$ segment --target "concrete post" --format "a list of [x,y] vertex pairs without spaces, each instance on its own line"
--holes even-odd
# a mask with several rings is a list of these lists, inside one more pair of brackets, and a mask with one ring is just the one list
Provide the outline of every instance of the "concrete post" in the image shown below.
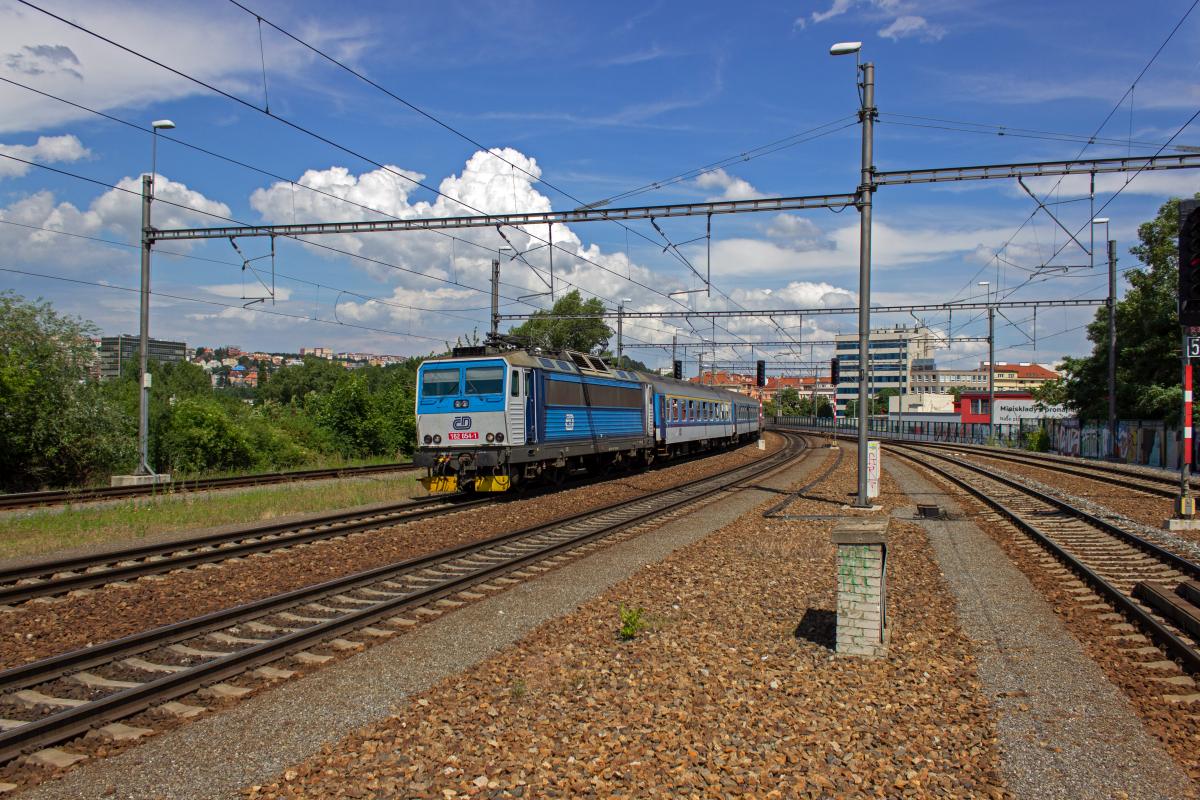
[[886,613],[886,564],[888,519],[849,518],[840,522],[831,535],[837,548],[837,573],[838,585],[836,650],[839,654],[881,657],[887,654],[888,632]]

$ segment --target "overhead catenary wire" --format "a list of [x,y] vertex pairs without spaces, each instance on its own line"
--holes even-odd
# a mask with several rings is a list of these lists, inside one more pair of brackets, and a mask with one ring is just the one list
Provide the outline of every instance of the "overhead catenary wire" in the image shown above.
[[[582,200],[568,191],[558,186],[541,176],[531,172],[524,167],[506,158],[499,152],[492,148],[487,147],[481,142],[460,129],[448,123],[396,93],[340,60],[321,49],[304,40],[236,0],[228,0],[233,4],[256,19],[260,27],[263,22],[283,35],[340,68],[418,114],[428,119],[435,124],[476,147],[480,150],[508,165],[513,170],[514,180],[516,170],[520,171],[532,181],[539,183],[571,200],[577,204],[583,205]],[[690,262],[677,246],[673,245],[655,222],[650,221],[668,243],[668,251],[690,270],[698,276],[699,274]],[[627,235],[632,232],[650,244],[655,242],[652,238],[637,230],[617,220],[611,220],[625,230]],[[551,229],[546,240],[542,240],[538,237],[531,237],[543,242],[543,246],[550,246],[550,252],[551,266],[553,262],[553,251],[555,247]],[[524,258],[522,253],[514,245],[513,250],[518,254],[513,257],[518,257],[540,277],[540,271]],[[845,120],[847,116],[813,129],[815,131]],[[625,278],[636,285],[646,288],[644,284],[632,280],[631,276],[626,273]],[[718,292],[732,302],[734,302],[727,293],[718,289]],[[704,279],[709,288],[714,288],[711,283],[711,276]],[[763,147],[769,147],[777,145],[786,140],[779,140]],[[736,336],[737,334],[722,326],[722,330]],[[499,227],[497,227],[497,231],[507,241]],[[615,300],[611,298],[603,298],[614,304]],[[792,141],[788,146],[800,143],[799,141]],[[667,293],[668,298],[680,302]],[[582,260],[595,264],[587,259]],[[618,274],[610,270],[606,270],[614,274]],[[551,272],[551,280],[553,280],[553,272]],[[787,138],[795,139],[795,136]],[[755,148],[760,151],[763,148]],[[765,155],[765,152],[757,155]],[[572,254],[579,258],[578,254]],[[554,288],[551,286],[551,294]]]
[[[364,204],[282,176],[270,171],[176,137],[159,134],[160,138],[237,166],[305,190],[390,219],[400,219],[389,213]],[[152,133],[149,128],[5,77],[0,76],[0,81],[140,131]],[[483,244],[442,231],[433,230],[433,232],[450,239],[452,244],[461,242],[494,255],[495,249]],[[614,302],[568,280],[562,279],[564,284],[596,297]],[[456,277],[449,283],[486,294],[490,291],[462,283]],[[434,276],[407,270],[434,280],[445,280]],[[324,247],[310,240],[296,238],[298,241]],[[36,166],[52,169],[36,162],[23,162]],[[335,251],[356,257],[361,257],[353,253],[346,253],[335,248]],[[81,177],[65,171],[59,171],[66,176]],[[156,201],[179,205],[160,198]],[[180,206],[190,210],[204,212],[187,206]],[[530,263],[531,270],[538,271],[537,267]],[[99,182],[101,186],[115,187]]]
[[[288,313],[259,306],[246,307],[238,303],[229,303],[157,291],[150,291],[151,296],[201,304],[305,321],[359,329],[403,337],[445,343],[442,338],[358,324]],[[0,266],[0,272],[22,275],[132,293],[140,293],[142,289],[102,282]]]
[[[258,112],[284,125],[353,157],[357,158],[401,179],[481,215],[487,216],[488,213],[423,182],[390,167],[326,136],[278,114],[260,107],[245,99],[156,59],[74,21],[43,8],[28,0],[16,0],[21,4],[131,55],[145,61],[247,108]],[[578,253],[571,253],[559,245],[553,245],[571,256],[680,305],[684,304],[658,289],[626,276]],[[539,236],[518,226],[511,226],[520,230],[532,239],[545,242]]]

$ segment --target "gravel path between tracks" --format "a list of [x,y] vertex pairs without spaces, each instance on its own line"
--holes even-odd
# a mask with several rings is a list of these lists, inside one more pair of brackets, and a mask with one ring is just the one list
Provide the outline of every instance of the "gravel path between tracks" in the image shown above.
[[1143,654],[1116,637],[1127,632],[1113,622],[1124,622],[1124,617],[1112,617],[1115,609],[1097,599],[1096,608],[1081,602],[1072,593],[1069,580],[1051,572],[1027,549],[1018,545],[1029,539],[973,498],[963,497],[959,500],[968,515],[996,542],[1049,603],[1086,652],[1104,671],[1110,683],[1120,688],[1148,731],[1165,747],[1196,784],[1200,788],[1200,711],[1196,703],[1168,702],[1163,696],[1195,693],[1194,686],[1165,684],[1161,678],[1179,675],[1177,670],[1146,670],[1145,665],[1166,659],[1161,650],[1151,647]]
[[[855,513],[842,508],[854,483],[853,457],[845,459],[830,481],[786,509],[790,516],[817,515],[825,519],[763,519],[759,512],[778,500],[777,494],[709,536],[646,568],[565,617],[548,622],[518,644],[416,696],[388,719],[366,727],[279,775],[275,784],[247,788],[246,797],[642,797],[665,796],[1008,797],[998,773],[994,715],[979,689],[970,644],[955,623],[952,598],[936,569],[921,527],[896,521],[890,533],[891,654],[879,660],[839,657],[831,651],[835,597],[834,548],[828,537],[837,517]],[[650,627],[630,642],[617,640],[620,605],[645,608]],[[910,503],[886,477],[882,504],[889,508]]]
[[145,577],[126,586],[106,586],[80,596],[31,601],[0,612],[0,668],[5,668],[258,599],[456,545],[463,544],[634,497],[684,481],[695,480],[762,457],[780,446],[783,437],[770,435],[766,452],[750,444],[731,452],[588,486],[453,514],[245,558],[222,562],[214,568],[189,570]]
[[[1103,798],[1173,798],[1194,796],[1194,785],[1158,742],[1146,732],[1125,698],[1077,642],[1055,612],[997,544],[969,519],[953,519],[946,521],[922,520],[943,571],[956,595],[964,628],[976,645],[983,688],[1000,710],[999,730],[1003,774],[1015,796],[1036,800]],[[893,458],[886,467],[910,496],[922,503],[935,503],[960,518],[963,510],[953,496],[914,471],[910,465]],[[898,517],[912,517],[915,508],[899,510]]]
[[[1059,472],[1053,463],[1048,463],[1045,467],[1029,466],[987,457],[970,451],[964,451],[965,457],[970,460],[991,465],[1004,472],[1041,483],[1052,481],[1054,489],[1068,493],[1073,497],[1085,499],[1093,505],[1105,508],[1141,525],[1161,529],[1162,523],[1172,515],[1172,499],[1155,496],[1116,484],[1105,484],[1101,478],[1093,480]],[[1200,542],[1200,532],[1180,532],[1185,537]]]
[[[101,797],[132,798],[237,798],[246,784],[268,781],[291,764],[321,752],[361,726],[387,717],[406,699],[510,646],[541,624],[574,609],[602,591],[680,548],[717,530],[776,494],[770,489],[751,489],[713,501],[690,513],[481,600],[419,626],[388,641],[185,726],[167,732],[113,757],[86,763],[63,775],[19,794],[22,799]],[[755,486],[784,488],[821,465],[820,459],[809,457],[776,476],[755,482]]]

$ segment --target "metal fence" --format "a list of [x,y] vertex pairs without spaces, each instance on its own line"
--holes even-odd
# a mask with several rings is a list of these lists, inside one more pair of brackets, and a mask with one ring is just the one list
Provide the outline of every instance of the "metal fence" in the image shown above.
[[[1046,448],[1059,454],[1087,458],[1100,458],[1168,469],[1179,469],[1179,430],[1167,427],[1160,421],[1126,420],[1118,422],[1115,440],[1104,424],[1082,424],[1076,419],[1026,419],[1017,424],[997,424],[990,437],[987,423],[932,422],[889,420],[883,416],[869,419],[869,432],[879,438],[972,444],[984,444],[1023,449]],[[773,420],[776,425],[828,430],[835,430],[835,421],[828,417],[798,416],[774,416]],[[853,435],[857,432],[857,418],[841,418],[836,421],[837,433]],[[1193,466],[1200,460],[1200,440],[1194,440]]]

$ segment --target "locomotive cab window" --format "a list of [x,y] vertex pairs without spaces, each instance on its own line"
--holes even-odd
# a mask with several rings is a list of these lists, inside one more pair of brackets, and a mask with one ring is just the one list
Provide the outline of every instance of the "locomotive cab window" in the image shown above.
[[482,395],[487,394],[498,394],[502,392],[503,387],[504,371],[503,367],[471,367],[466,369],[466,394]]
[[510,393],[512,397],[520,397],[520,373],[516,370],[511,370]]
[[422,394],[427,397],[443,397],[459,394],[459,369],[443,369],[441,370],[428,370],[423,373],[422,384]]

